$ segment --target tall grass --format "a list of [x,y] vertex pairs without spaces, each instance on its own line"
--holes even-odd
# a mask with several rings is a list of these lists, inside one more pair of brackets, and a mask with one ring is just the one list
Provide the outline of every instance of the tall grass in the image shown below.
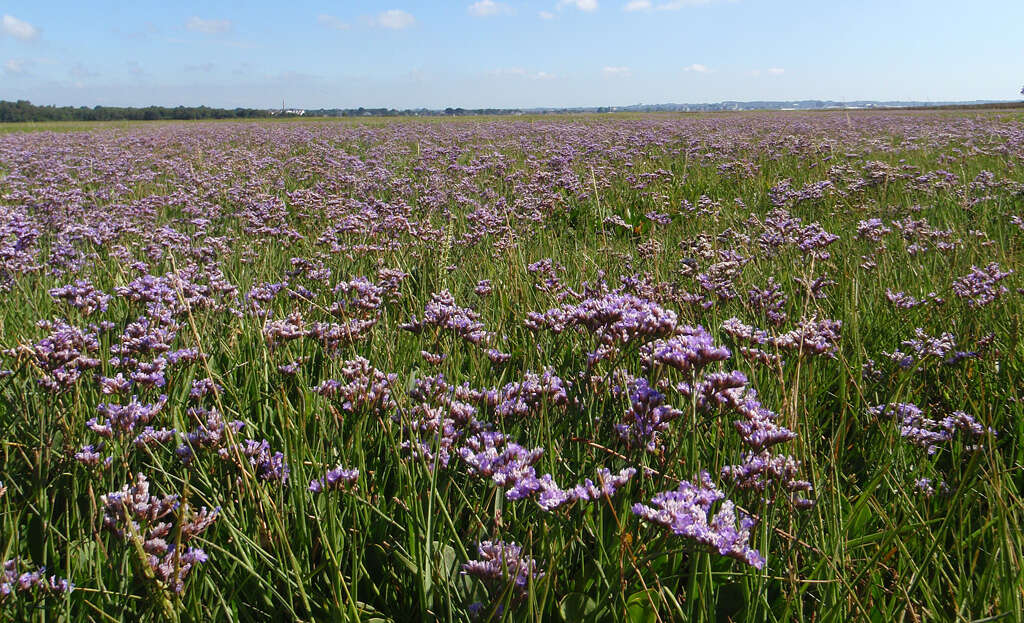
[[[468,620],[473,602],[483,620],[784,621],[1024,621],[1021,520],[1024,351],[1021,337],[1024,230],[1010,218],[1024,213],[1024,127],[1020,116],[921,114],[754,115],[431,124],[204,124],[0,137],[0,201],[6,224],[0,246],[14,246],[13,215],[24,214],[38,231],[30,253],[39,267],[15,267],[9,251],[0,270],[7,290],[0,304],[0,370],[0,483],[0,557],[70,579],[76,590],[60,595],[14,593],[0,605],[3,620]],[[744,451],[726,413],[705,414],[669,390],[668,401],[686,413],[665,432],[660,453],[620,445],[613,428],[629,407],[628,397],[609,388],[643,372],[636,343],[587,370],[595,339],[584,331],[529,331],[526,313],[559,307],[558,291],[643,274],[680,292],[702,292],[686,261],[704,271],[729,249],[749,260],[730,278],[738,297],[691,305],[673,293],[658,300],[684,324],[701,325],[733,353],[720,369],[738,369],[797,438],[785,446],[813,486],[813,509],[796,512],[782,495],[771,504],[718,478]],[[536,469],[569,487],[601,468],[642,468],[616,495],[547,512],[531,500],[511,501],[490,480],[472,477],[457,456],[445,468],[438,452],[409,454],[414,381],[441,372],[450,383],[496,389],[548,368],[571,385],[568,407],[544,401],[528,416],[490,422],[526,448],[544,448]],[[173,348],[203,352],[197,363],[169,370],[165,388],[135,388],[123,398],[102,394],[92,375],[115,376],[108,354],[128,323],[147,313],[145,306],[114,295],[107,311],[87,317],[47,293],[80,278],[110,294],[139,276],[183,274],[191,266],[219,270],[240,292],[221,309],[183,304]],[[169,397],[153,427],[195,429],[191,383],[205,377],[223,388],[201,403],[245,424],[238,438],[265,439],[291,467],[287,483],[263,480],[250,462],[200,453],[185,467],[172,444],[135,447],[130,436],[106,440],[107,467],[82,465],[73,455],[99,439],[87,425],[101,403]],[[103,526],[102,495],[119,490],[139,473],[192,509],[220,507],[220,517],[195,540],[210,557],[190,573],[180,594],[148,577],[145,556]],[[705,469],[758,520],[752,543],[769,561],[759,570],[642,523],[631,509]],[[365,337],[333,351],[308,338],[269,348],[266,324],[300,310],[306,323],[330,320],[334,284],[362,275],[376,281],[381,266],[409,273]],[[48,333],[35,323],[51,317],[82,327],[106,319],[116,328],[99,336],[101,365],[61,393],[39,387],[43,373],[25,350]],[[780,367],[748,362],[721,326],[732,317],[779,334],[805,316],[842,321],[841,342],[832,358],[784,353]],[[869,414],[875,404],[915,403],[938,417],[961,409],[992,430],[974,451],[955,441],[930,454],[901,437],[897,420]],[[789,213],[839,236],[824,259],[812,260],[791,243],[770,252],[758,242],[775,191],[786,178],[795,190],[828,178],[836,182],[821,198],[787,200]],[[448,331],[399,329],[443,289],[474,310],[510,362],[498,365]],[[358,355],[395,377],[391,409],[354,408],[312,391]],[[515,541],[543,572],[523,587],[488,584],[462,572],[485,540]],[[951,366],[927,357],[904,369],[886,358],[918,329],[933,337],[949,331],[972,357]],[[951,291],[953,280],[991,262],[1012,273],[995,303],[973,308]],[[856,235],[859,220],[923,219],[958,243],[945,252],[920,235],[891,231],[880,244]],[[333,272],[325,282],[292,276],[287,290],[265,304],[266,318],[252,312],[246,293],[293,270],[292,258],[312,258]],[[766,286],[770,276],[783,288],[787,321],[778,328],[748,302],[747,290]],[[339,464],[360,470],[355,487],[313,495],[306,486]],[[548,257],[558,264],[561,290],[542,291],[528,265]],[[886,299],[886,290],[944,297],[946,303],[899,310]],[[834,279],[817,299],[797,280]],[[946,486],[929,497],[913,486],[918,477]],[[364,220],[330,233],[335,250],[318,237],[352,216]],[[917,179],[939,169],[950,173],[946,184]],[[439,366],[425,362],[420,350],[447,355]],[[490,297],[473,292],[483,278],[494,283]],[[82,262],[61,262],[67,246],[82,254]],[[652,210],[672,217],[664,226],[645,217]],[[302,362],[294,376],[278,371],[289,361]],[[132,267],[115,245],[146,267]],[[994,182],[971,186],[987,170]],[[864,374],[870,358],[881,372]],[[888,174],[869,176],[883,162]]]

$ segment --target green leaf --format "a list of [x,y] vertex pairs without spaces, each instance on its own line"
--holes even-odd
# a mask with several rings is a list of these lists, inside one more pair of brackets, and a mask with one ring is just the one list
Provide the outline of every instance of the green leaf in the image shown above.
[[651,591],[639,591],[630,596],[627,600],[626,610],[627,620],[633,623],[652,623],[657,620],[657,613],[654,606],[656,594]]
[[567,595],[563,598],[559,604],[559,612],[562,619],[568,623],[587,620],[595,620],[595,616],[599,609],[597,602],[591,597],[583,593],[575,592]]

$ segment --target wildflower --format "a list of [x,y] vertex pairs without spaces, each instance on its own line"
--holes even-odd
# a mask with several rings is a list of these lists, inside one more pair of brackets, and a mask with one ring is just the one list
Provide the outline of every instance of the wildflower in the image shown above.
[[500,592],[510,589],[518,600],[526,596],[529,583],[543,577],[544,573],[539,570],[535,560],[523,555],[522,547],[513,542],[493,541],[483,541],[478,544],[478,559],[469,561],[462,566],[462,573],[479,578]]
[[4,561],[0,570],[0,604],[4,604],[9,600],[26,594],[36,597],[57,596],[69,593],[74,590],[74,585],[67,580],[53,575],[46,577],[46,568],[42,567],[32,571],[21,571],[19,558],[13,558]]
[[[219,509],[208,510],[204,507],[198,511],[180,512],[180,498],[176,495],[157,496],[150,493],[150,485],[145,476],[140,473],[133,484],[125,485],[121,490],[101,496],[104,526],[123,541],[135,541],[147,555],[145,561],[158,585],[179,594],[183,592],[185,580],[196,565],[207,562],[208,557],[204,551],[198,548],[183,546],[210,527],[219,514]],[[168,538],[177,538],[178,542],[168,542]]]
[[1002,271],[998,263],[992,262],[983,268],[972,266],[970,273],[953,281],[952,290],[959,297],[966,300],[967,304],[972,308],[982,307],[993,302],[1008,292],[1008,288],[998,284],[1014,271]]
[[320,493],[325,491],[344,488],[353,485],[359,477],[359,469],[347,469],[340,466],[327,471],[324,477],[310,481],[309,490],[314,493]]
[[[661,526],[676,535],[682,536],[715,550],[721,555],[733,558],[759,569],[763,568],[766,559],[757,551],[749,546],[751,531],[757,523],[754,519],[737,510],[733,502],[724,499],[726,495],[716,488],[707,472],[702,472],[697,483],[683,481],[676,490],[659,493],[652,498],[650,506],[638,503],[633,506],[633,513],[643,520]],[[712,513],[712,505],[723,500],[717,512]]]
[[723,347],[715,345],[712,337],[702,326],[692,327],[686,326],[676,329],[676,335],[666,339],[660,339],[645,345],[640,350],[641,360],[647,369],[652,369],[657,365],[666,365],[684,372],[695,372],[713,362],[722,361],[730,357],[730,351]]

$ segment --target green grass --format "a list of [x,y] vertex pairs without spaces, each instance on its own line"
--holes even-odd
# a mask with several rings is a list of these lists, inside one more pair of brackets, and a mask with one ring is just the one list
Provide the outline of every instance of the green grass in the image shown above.
[[[1009,217],[1024,214],[1024,194],[1010,183],[973,195],[968,185],[984,169],[1000,180],[1021,179],[1023,115],[1016,113],[943,113],[674,115],[427,121],[287,120],[257,123],[41,124],[26,131],[101,131],[72,135],[75,156],[93,154],[91,144],[160,136],[152,153],[135,146],[135,171],[156,170],[116,199],[103,199],[104,178],[84,170],[53,185],[98,197],[70,220],[94,223],[94,213],[158,196],[154,214],[118,240],[155,275],[175,272],[191,261],[176,248],[145,260],[157,225],[196,232],[174,191],[184,189],[192,204],[220,206],[207,235],[228,237],[225,251],[212,261],[243,294],[256,284],[281,280],[293,257],[320,258],[333,272],[330,284],[389,267],[410,272],[397,301],[384,304],[369,338],[330,353],[310,339],[270,350],[258,316],[197,308],[181,316],[175,348],[197,347],[208,356],[203,364],[175,369],[163,390],[141,390],[144,403],[165,392],[169,403],[153,425],[188,430],[191,380],[210,376],[225,389],[210,406],[246,423],[242,436],[268,440],[292,467],[289,485],[259,481],[251,467],[208,454],[185,469],[170,446],[136,449],[129,438],[108,440],[109,469],[86,468],[72,458],[81,445],[99,440],[85,425],[106,397],[88,377],[60,395],[38,388],[40,373],[24,355],[0,359],[14,373],[0,382],[0,559],[20,558],[76,583],[67,597],[4,601],[0,620],[468,620],[467,605],[480,600],[493,620],[882,621],[1024,621],[1023,507],[1024,345],[1021,341],[1024,232]],[[536,289],[526,264],[548,257],[566,267],[559,279],[576,290],[603,271],[610,286],[637,272],[697,293],[680,260],[711,264],[710,251],[731,249],[750,259],[732,280],[739,297],[704,309],[668,296],[661,302],[687,324],[701,324],[735,354],[721,369],[739,369],[799,438],[780,449],[802,461],[801,476],[813,482],[815,507],[799,513],[742,491],[726,491],[761,518],[753,543],[770,561],[761,572],[639,523],[630,508],[704,468],[715,474],[744,451],[726,413],[688,423],[690,407],[670,389],[668,401],[688,413],[666,432],[664,453],[649,454],[617,445],[613,428],[629,401],[579,379],[594,339],[582,333],[531,332],[522,324],[527,313],[559,306],[553,295]],[[531,417],[493,422],[524,446],[545,448],[536,472],[553,474],[563,487],[592,476],[597,467],[647,466],[655,475],[639,475],[615,497],[547,514],[530,501],[509,502],[491,482],[469,477],[456,457],[447,469],[404,454],[413,379],[439,372],[477,388],[499,387],[546,368],[575,383],[569,408],[545,404]],[[211,559],[194,570],[179,596],[146,578],[136,551],[103,528],[99,496],[119,489],[142,471],[161,493],[178,493],[192,507],[221,507],[221,516],[198,540]],[[758,243],[758,225],[772,209],[768,191],[786,177],[797,188],[873,161],[917,168],[914,176],[944,168],[956,177],[948,189],[926,190],[905,178],[791,206],[790,213],[840,236],[827,259],[812,263],[791,244],[769,254]],[[52,299],[47,290],[84,277],[109,293],[139,275],[104,246],[82,238],[75,247],[97,255],[75,274],[18,273],[0,305],[0,347],[11,349],[40,340],[39,318],[65,317],[79,327],[95,321]],[[779,370],[745,361],[720,326],[731,316],[777,333],[812,315],[844,323],[836,358],[788,356]],[[316,238],[340,217],[325,207],[369,198],[396,205],[435,234],[426,244],[405,232],[387,233],[392,249],[329,253]],[[867,408],[886,402],[914,402],[940,416],[961,409],[997,431],[977,453],[953,443],[932,457],[901,439],[895,420],[868,416]],[[501,367],[450,335],[399,330],[441,288],[477,312],[512,361]],[[396,377],[395,410],[351,412],[310,390],[357,355]],[[459,572],[487,538],[519,542],[545,572],[519,601]],[[953,251],[910,255],[896,230],[885,236],[885,249],[855,236],[859,219],[924,219],[962,241]],[[933,337],[950,331],[964,350],[993,333],[981,356],[950,367],[930,361],[902,371],[885,358],[919,327]],[[518,218],[528,207],[503,214],[519,243],[504,249],[493,232],[472,241],[471,203],[529,206],[529,179],[549,189],[536,195],[554,201],[537,223]],[[992,261],[1010,271],[1009,292],[990,306],[972,309],[950,291],[952,280]],[[270,236],[247,233],[240,195],[283,204],[285,222],[306,237],[289,247]],[[550,191],[557,180],[537,175],[570,137],[592,133],[603,145],[571,163],[580,190]],[[267,306],[276,320],[297,309],[308,323],[330,320],[331,287],[296,278],[317,295],[313,301],[279,297]],[[777,330],[746,302],[746,292],[771,277],[786,291],[788,322]],[[339,463],[361,470],[356,491],[312,495],[305,486]],[[102,353],[145,308],[118,297],[100,317],[118,325],[102,339]],[[935,290],[946,305],[898,311],[884,299],[887,287],[920,297]],[[596,374],[643,373],[634,345]],[[810,298],[793,279],[826,275],[837,281],[822,299]],[[926,498],[912,487],[918,476],[948,481],[950,493]],[[685,214],[677,206],[706,196],[721,203],[710,215]],[[434,177],[420,168],[435,148],[456,154]],[[344,152],[372,165],[361,171],[323,162]],[[464,172],[448,166],[482,164],[497,151],[503,167]],[[309,358],[295,377],[281,375],[277,366],[300,357]],[[718,165],[736,161],[753,165],[750,175],[723,173]],[[493,279],[495,293],[485,300],[472,292],[478,280]],[[671,214],[672,224],[660,227],[643,217],[651,209]],[[0,156],[0,182],[25,165]],[[36,204],[0,191],[0,209]],[[693,123],[692,132],[657,140],[673,123]],[[876,381],[861,375],[869,357],[886,372]],[[56,225],[40,235],[40,262],[54,241]],[[420,350],[448,353],[439,368],[424,362]],[[601,225],[610,214],[625,219],[633,230]],[[521,134],[502,125],[524,121],[534,128]],[[343,244],[371,242],[356,234],[341,234]],[[37,150],[61,139],[31,136]],[[654,173],[642,189],[629,177]],[[251,170],[249,156],[274,158]],[[374,166],[388,170],[383,182],[373,178]],[[872,252],[877,268],[859,267]],[[305,206],[301,190],[317,196]]]

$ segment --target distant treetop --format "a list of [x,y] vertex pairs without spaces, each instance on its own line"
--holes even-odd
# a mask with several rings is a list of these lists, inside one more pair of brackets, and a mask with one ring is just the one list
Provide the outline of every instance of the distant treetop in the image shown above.
[[87,107],[55,106],[37,106],[24,99],[13,102],[0,100],[0,122],[84,121],[143,120],[178,120],[252,118],[266,117],[270,115],[269,111],[246,108],[224,109],[203,106],[195,107],[173,107],[152,106],[143,108],[98,106],[91,108]]

